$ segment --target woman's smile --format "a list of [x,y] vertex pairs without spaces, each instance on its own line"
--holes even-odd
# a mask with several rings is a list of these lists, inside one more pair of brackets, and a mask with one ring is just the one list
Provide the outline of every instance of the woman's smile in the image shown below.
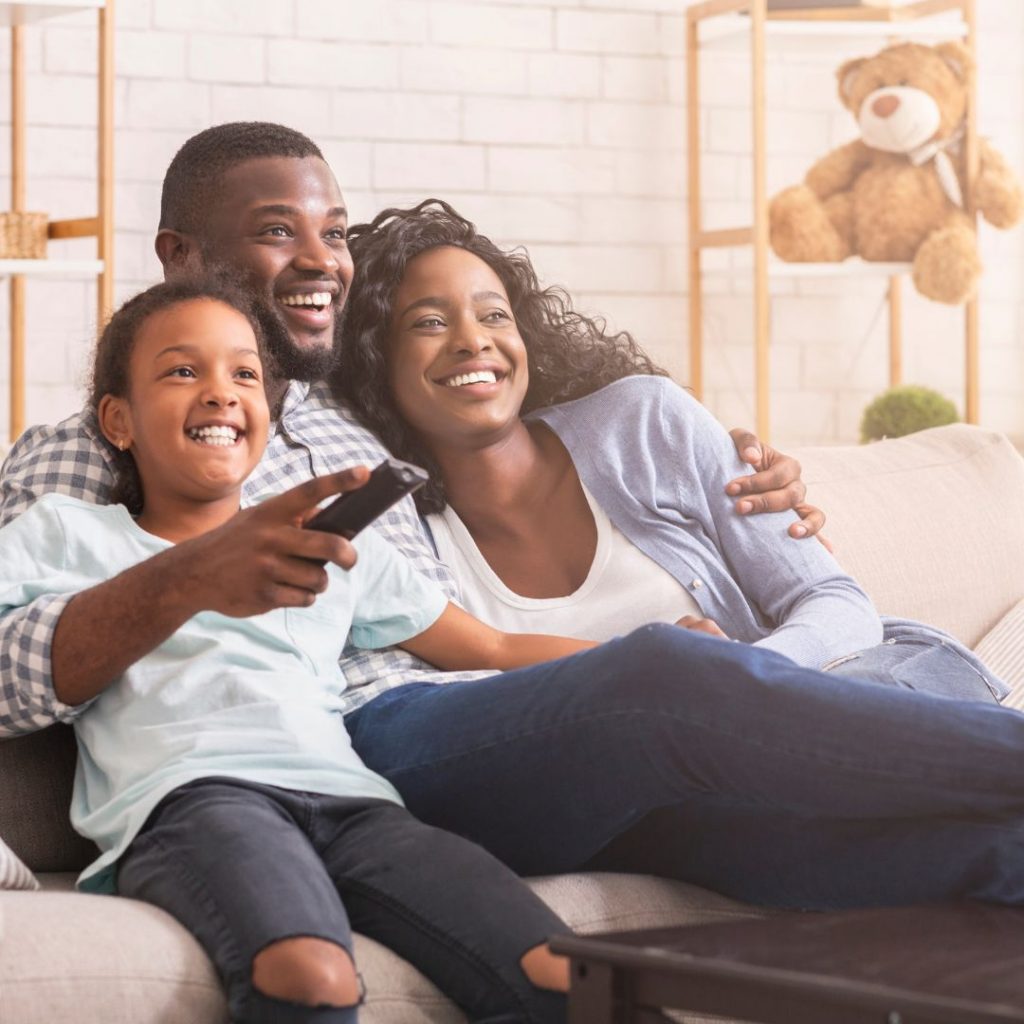
[[509,378],[508,371],[500,367],[489,365],[478,366],[474,365],[461,365],[439,378],[434,378],[434,384],[461,395],[476,398],[488,398],[499,392],[500,388]]

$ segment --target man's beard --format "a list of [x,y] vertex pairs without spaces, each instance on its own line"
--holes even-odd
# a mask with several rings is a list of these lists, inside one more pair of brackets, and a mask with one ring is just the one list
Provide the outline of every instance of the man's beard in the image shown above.
[[268,384],[293,380],[311,383],[326,378],[338,361],[344,307],[335,313],[332,342],[328,347],[301,347],[294,342],[281,314],[273,300],[253,278],[234,264],[217,257],[207,244],[201,242],[202,262],[201,275],[207,275],[243,289],[252,297],[256,313],[263,335],[263,348],[261,355],[264,366],[264,377]]
[[333,343],[326,347],[315,346],[307,348],[297,345],[292,338],[282,316],[276,308],[262,298],[257,304],[257,314],[264,337],[266,360],[265,375],[286,381],[291,380],[310,382],[326,379],[338,361],[338,346],[343,310],[336,314],[333,333]]

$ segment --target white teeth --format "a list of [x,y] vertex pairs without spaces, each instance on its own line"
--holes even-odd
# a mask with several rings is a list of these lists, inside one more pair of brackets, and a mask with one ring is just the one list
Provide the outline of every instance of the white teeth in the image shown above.
[[188,431],[188,436],[192,439],[205,444],[216,446],[231,446],[237,441],[239,433],[236,428],[229,426],[210,425],[197,428],[193,428]]
[[497,377],[494,371],[478,371],[454,376],[447,379],[443,382],[445,387],[458,387],[469,384],[480,383],[497,383]]
[[280,296],[281,303],[290,306],[326,307],[332,302],[332,296],[330,292],[319,292],[317,293]]

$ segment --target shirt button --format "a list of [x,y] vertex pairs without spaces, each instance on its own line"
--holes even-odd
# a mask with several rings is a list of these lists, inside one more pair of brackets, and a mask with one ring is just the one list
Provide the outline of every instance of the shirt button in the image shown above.
[[696,578],[692,581],[691,586],[694,590],[700,588],[703,586],[702,579]]

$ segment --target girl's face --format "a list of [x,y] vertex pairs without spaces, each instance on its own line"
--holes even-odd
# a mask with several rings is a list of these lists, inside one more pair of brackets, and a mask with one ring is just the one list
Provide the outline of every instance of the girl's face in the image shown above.
[[223,302],[205,298],[181,302],[149,316],[138,330],[130,360],[129,397],[104,396],[99,409],[105,436],[115,444],[131,451],[141,476],[147,513],[157,501],[204,504],[223,499],[235,500],[242,483],[261,458],[268,436],[269,416],[256,340],[247,318]]
[[388,347],[389,386],[400,413],[432,449],[447,445],[466,447],[497,441],[516,424],[528,384],[527,357],[503,284],[487,263],[463,249],[449,246],[430,249],[411,260],[395,295]]

